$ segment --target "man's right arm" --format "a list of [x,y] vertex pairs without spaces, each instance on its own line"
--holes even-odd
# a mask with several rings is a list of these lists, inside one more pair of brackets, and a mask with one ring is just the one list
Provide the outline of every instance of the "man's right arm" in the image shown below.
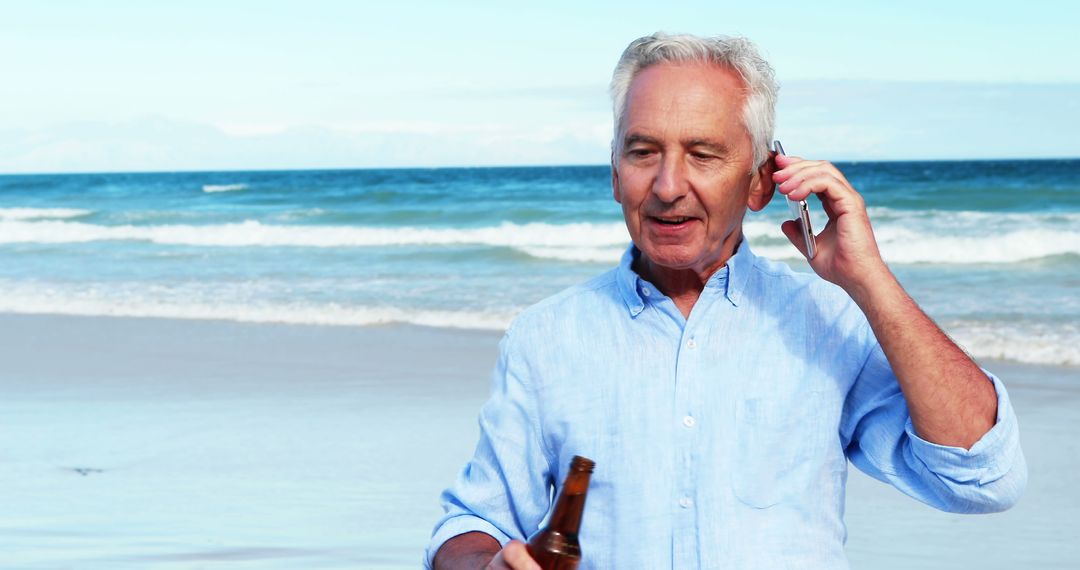
[[480,532],[468,532],[452,538],[445,542],[435,555],[433,565],[433,570],[474,570],[482,568],[486,568],[501,548],[499,543],[494,537]]
[[542,439],[536,398],[528,378],[531,367],[515,349],[519,344],[513,341],[513,333],[509,330],[500,345],[500,356],[493,374],[491,395],[481,410],[479,419],[480,437],[474,454],[452,486],[441,497],[445,514],[435,527],[425,558],[425,567],[433,568],[534,568],[521,540],[536,530],[550,508],[553,477],[552,463]]
[[522,542],[512,540],[503,550],[495,538],[480,532],[469,532],[452,538],[443,544],[435,556],[433,563],[434,570],[472,570],[485,569],[500,570],[504,569],[519,570],[540,570],[539,566],[530,558]]

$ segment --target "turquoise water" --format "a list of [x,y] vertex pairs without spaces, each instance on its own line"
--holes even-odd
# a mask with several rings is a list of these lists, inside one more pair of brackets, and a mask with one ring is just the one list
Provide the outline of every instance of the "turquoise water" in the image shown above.
[[[0,312],[146,316],[367,326],[393,322],[472,328],[501,329],[522,307],[611,267],[629,242],[618,207],[611,198],[608,166],[570,167],[172,173],[0,176]],[[912,294],[949,333],[975,355],[1080,367],[1080,160],[1005,161],[852,163],[838,165],[866,198],[883,254]],[[809,270],[778,230],[787,210],[778,200],[761,213],[749,215],[744,228],[755,251]]]

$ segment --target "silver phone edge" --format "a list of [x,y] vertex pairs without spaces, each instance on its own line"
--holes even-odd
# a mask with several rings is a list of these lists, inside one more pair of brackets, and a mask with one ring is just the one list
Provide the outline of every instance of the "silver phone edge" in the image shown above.
[[812,259],[816,253],[816,239],[813,232],[809,217],[808,205],[805,200],[799,201],[800,218],[799,220],[806,246],[808,259]]

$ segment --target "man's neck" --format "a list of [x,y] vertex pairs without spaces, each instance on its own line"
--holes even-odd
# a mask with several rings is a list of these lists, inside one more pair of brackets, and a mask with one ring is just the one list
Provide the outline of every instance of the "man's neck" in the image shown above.
[[725,244],[724,253],[719,261],[699,270],[695,268],[675,269],[660,266],[650,260],[644,252],[633,262],[632,268],[637,274],[657,287],[662,293],[671,298],[684,317],[688,318],[691,311],[708,281],[716,271],[724,267],[736,251],[741,241],[741,234],[731,241],[734,245]]

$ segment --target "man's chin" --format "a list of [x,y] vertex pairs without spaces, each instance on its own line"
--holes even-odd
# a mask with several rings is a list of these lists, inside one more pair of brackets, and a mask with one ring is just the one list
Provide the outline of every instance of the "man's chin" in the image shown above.
[[658,246],[649,244],[644,247],[639,248],[651,264],[657,266],[670,270],[686,270],[694,268],[699,257],[697,252],[686,246],[672,246],[668,245]]

